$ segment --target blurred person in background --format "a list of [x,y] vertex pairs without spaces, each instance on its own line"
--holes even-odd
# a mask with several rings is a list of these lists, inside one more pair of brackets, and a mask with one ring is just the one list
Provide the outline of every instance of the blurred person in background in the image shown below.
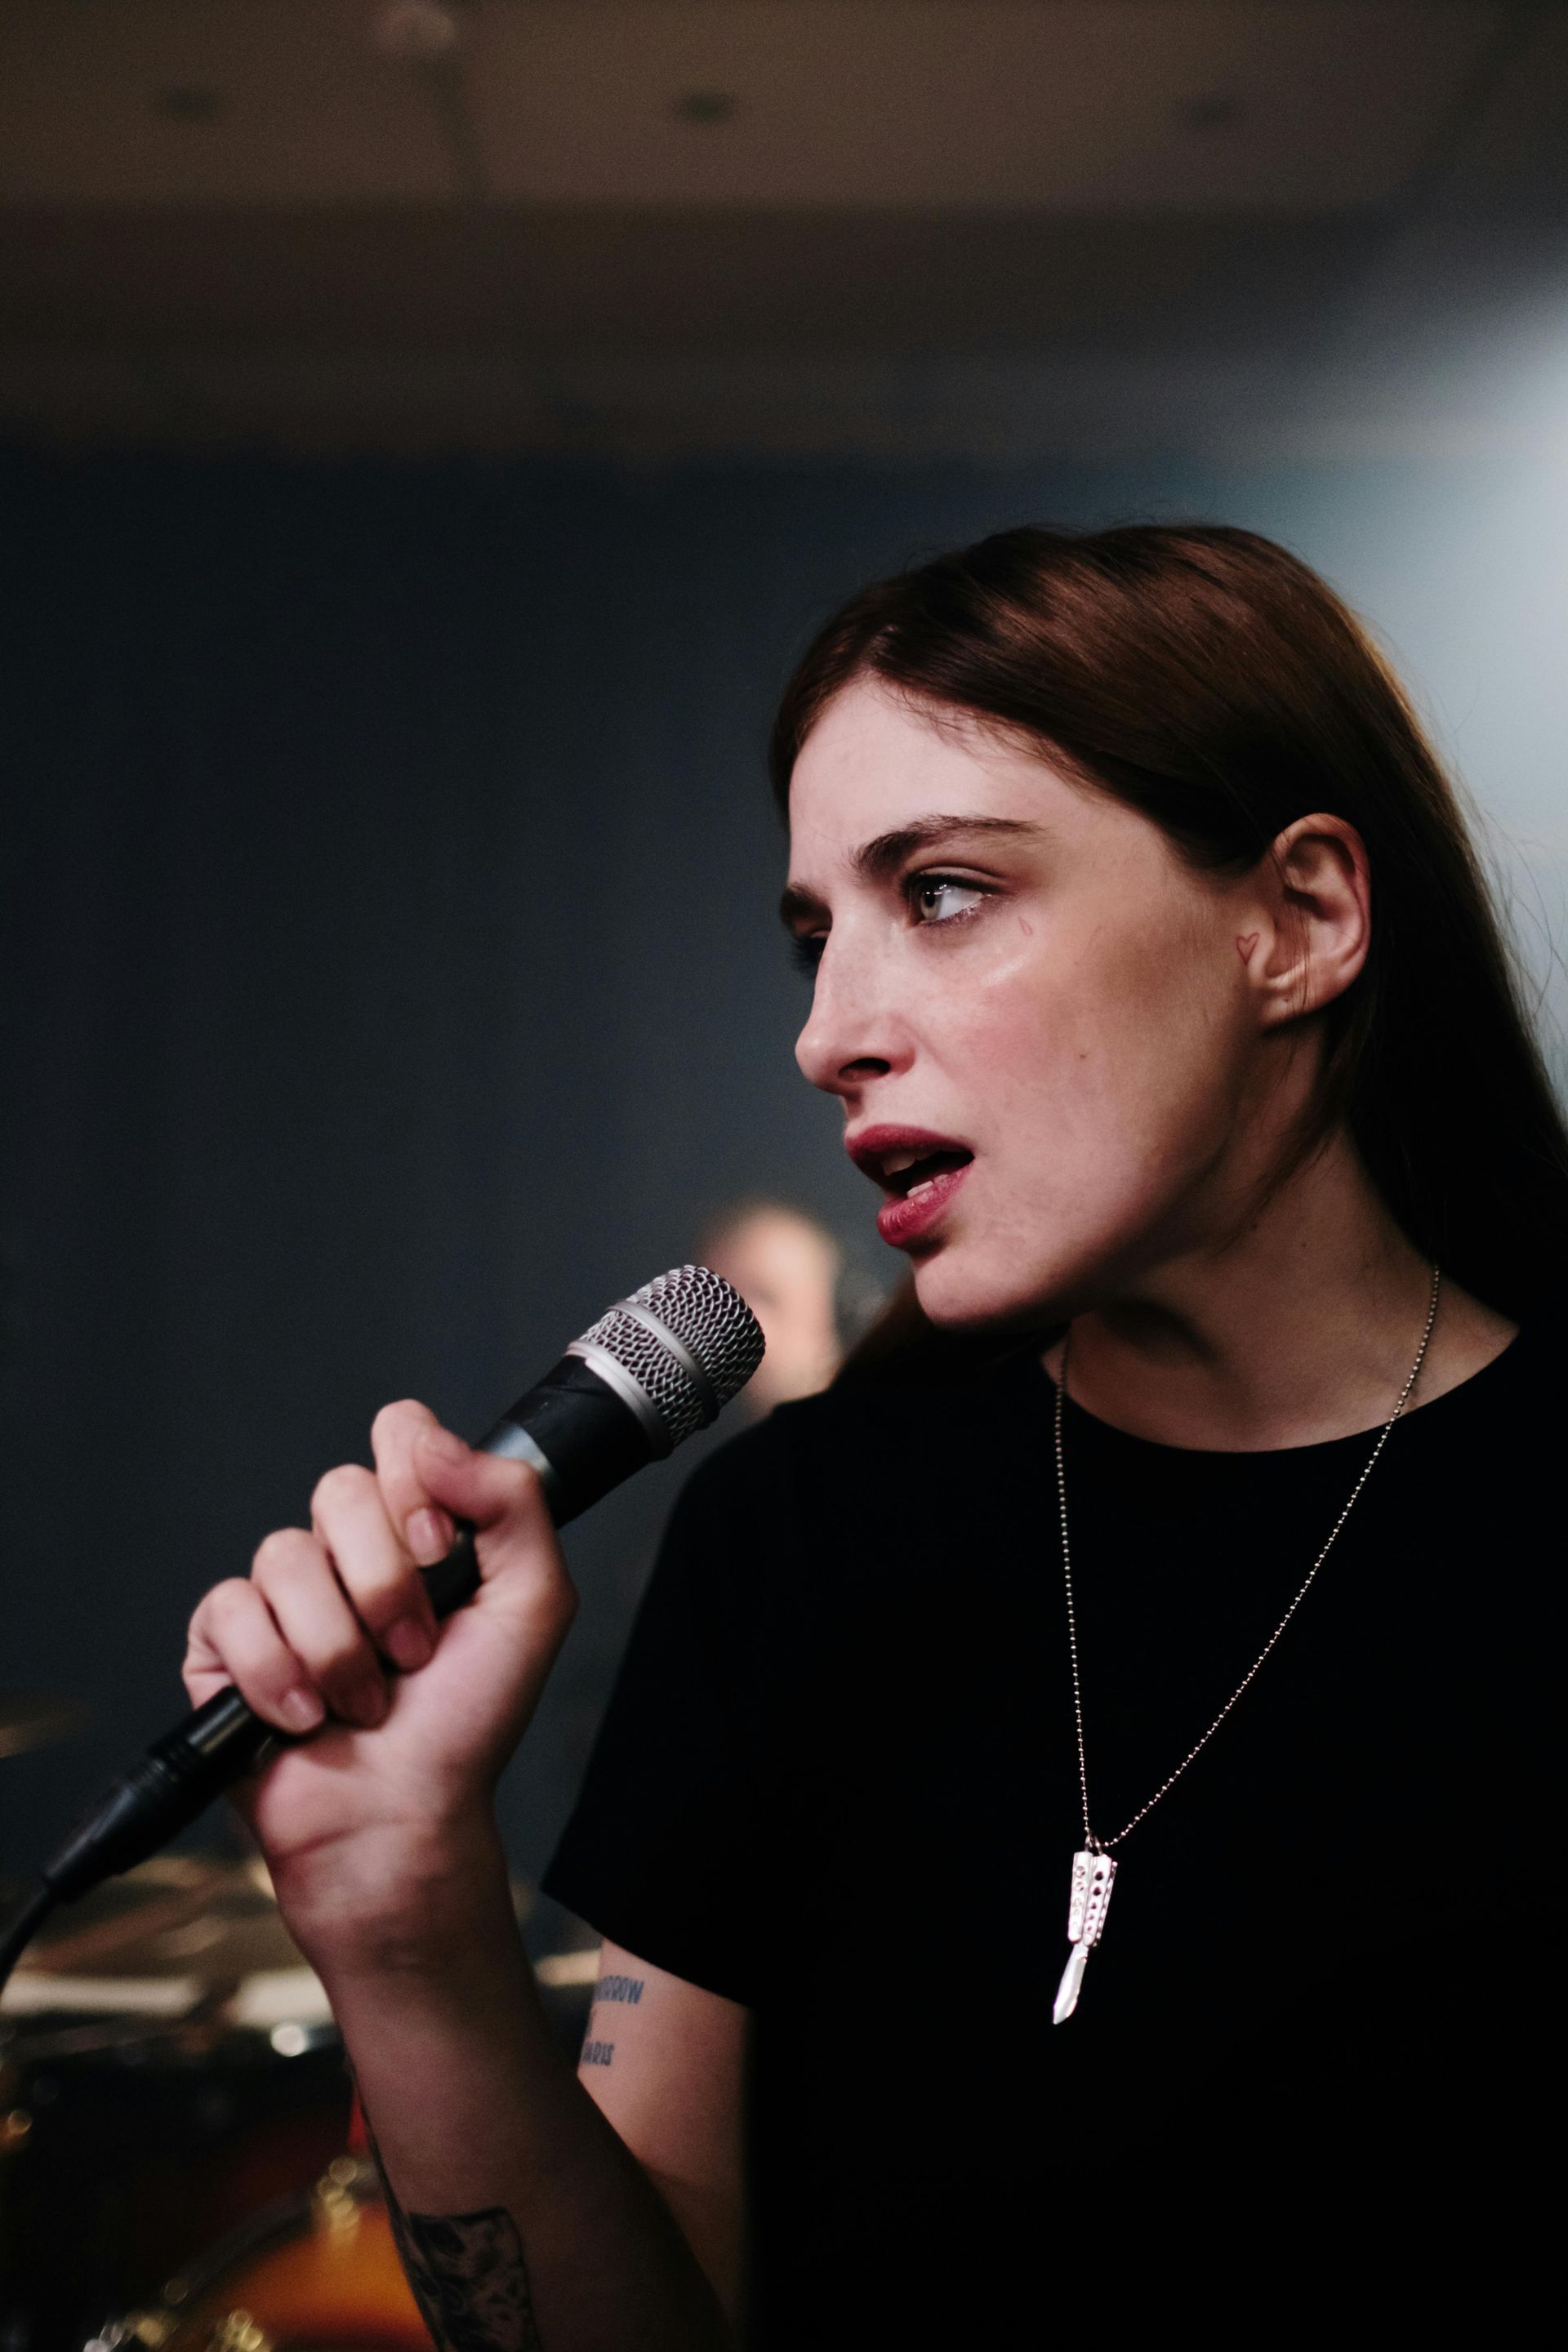
[[[248,1798],[284,1915],[329,1989],[375,2132],[409,2270],[438,2344],[466,2352],[699,2352],[1082,2341],[1193,2327],[1211,2345],[1451,2332],[1512,2342],[1552,2286],[1540,2116],[1554,2113],[1563,1912],[1560,1527],[1568,1146],[1455,797],[1386,665],[1329,587],[1282,549],[1243,531],[1197,525],[1006,533],[861,593],[805,654],[778,716],[773,773],[792,824],[785,917],[814,990],[797,1059],[832,1097],[913,1287],[826,1392],[780,1407],[703,1463],[677,1507],[577,1808],[546,1885],[605,1937],[591,2032],[575,2077],[551,2044],[517,1937],[489,1799],[568,1629],[574,1596],[532,1475],[471,1451],[414,1402],[383,1411],[371,1468],[329,1471],[311,1514],[197,1610],[186,1669],[194,1701],[232,1678],[268,1721],[323,1736],[279,1757]],[[449,1544],[455,1515],[478,1523],[482,1592],[437,1630],[413,1570]],[[990,1922],[983,1943],[941,1949],[932,1890]]]
[[762,1416],[779,1404],[818,1392],[833,1381],[841,1355],[837,1302],[844,1255],[830,1233],[805,1213],[784,1203],[764,1199],[738,1202],[710,1222],[698,1246],[700,1260],[734,1285],[750,1304],[767,1343],[763,1362],[738,1401],[748,1416]]

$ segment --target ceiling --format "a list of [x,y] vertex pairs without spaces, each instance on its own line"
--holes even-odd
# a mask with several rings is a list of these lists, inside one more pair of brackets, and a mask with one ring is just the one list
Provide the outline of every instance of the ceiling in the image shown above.
[[23,437],[302,446],[1074,457],[1164,446],[1250,451],[1568,446],[1568,10],[1439,0],[13,0],[0,18],[0,429]]

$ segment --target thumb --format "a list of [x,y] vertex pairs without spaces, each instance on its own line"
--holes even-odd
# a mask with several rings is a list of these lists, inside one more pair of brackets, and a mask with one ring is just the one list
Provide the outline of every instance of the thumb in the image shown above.
[[478,1548],[480,1566],[487,1578],[526,1559],[536,1562],[542,1539],[552,1552],[555,1534],[538,1474],[528,1464],[476,1451],[453,1433],[434,1423],[419,1432],[413,1445],[415,1472],[430,1501],[474,1525],[481,1540]]

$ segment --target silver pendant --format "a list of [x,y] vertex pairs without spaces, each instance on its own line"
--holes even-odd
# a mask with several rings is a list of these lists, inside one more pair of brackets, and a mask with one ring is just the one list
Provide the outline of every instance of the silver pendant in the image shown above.
[[1089,1955],[1102,1933],[1117,1865],[1104,1851],[1084,1850],[1073,1856],[1068,1936],[1072,1948],[1053,2006],[1053,2023],[1060,2024],[1072,2015],[1077,2004]]

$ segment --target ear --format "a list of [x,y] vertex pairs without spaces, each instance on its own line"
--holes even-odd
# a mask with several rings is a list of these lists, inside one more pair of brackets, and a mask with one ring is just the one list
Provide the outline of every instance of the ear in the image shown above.
[[1364,846],[1356,829],[1336,815],[1317,814],[1301,818],[1279,834],[1257,874],[1259,897],[1237,942],[1265,1025],[1275,1026],[1322,1009],[1350,988],[1364,965],[1371,938],[1370,873]]

